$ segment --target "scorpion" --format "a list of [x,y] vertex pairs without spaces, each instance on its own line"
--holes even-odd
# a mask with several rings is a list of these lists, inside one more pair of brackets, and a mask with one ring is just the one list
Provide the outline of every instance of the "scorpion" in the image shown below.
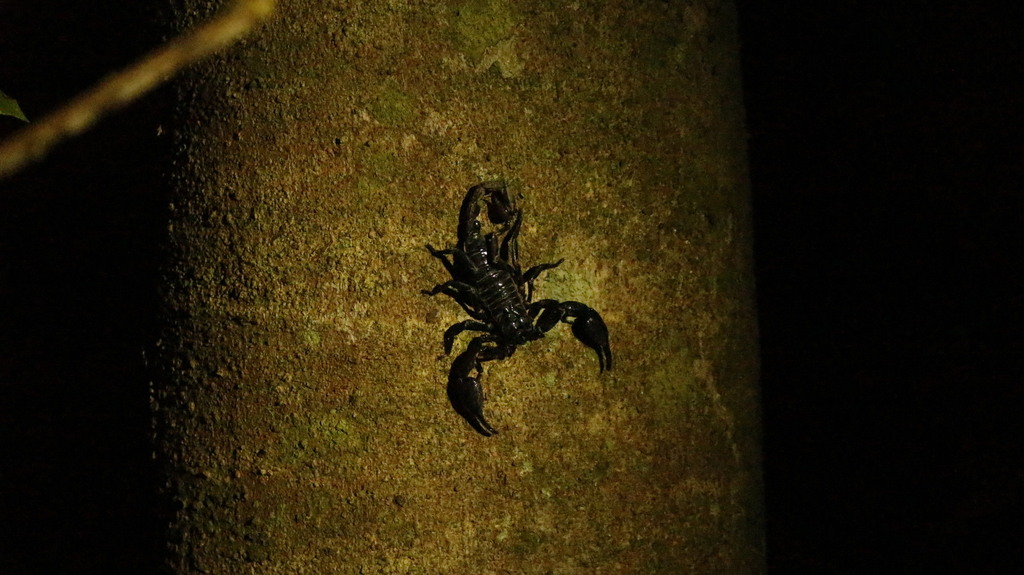
[[[536,265],[523,272],[519,264],[518,239],[522,223],[522,214],[502,182],[491,181],[471,186],[462,203],[457,231],[457,243],[453,248],[440,250],[426,244],[431,255],[440,260],[452,278],[420,293],[431,296],[442,294],[449,296],[472,318],[452,325],[443,334],[444,355],[450,355],[456,337],[464,331],[483,332],[471,340],[464,351],[453,360],[448,377],[447,394],[453,409],[480,434],[489,437],[499,432],[486,421],[483,413],[484,393],[480,381],[484,362],[508,358],[522,345],[541,338],[560,322],[569,324],[576,339],[597,352],[601,373],[612,368],[612,358],[607,327],[598,312],[581,302],[547,299],[533,300],[534,282],[542,272],[558,267],[564,260]],[[486,233],[480,220],[483,203],[490,225]]]

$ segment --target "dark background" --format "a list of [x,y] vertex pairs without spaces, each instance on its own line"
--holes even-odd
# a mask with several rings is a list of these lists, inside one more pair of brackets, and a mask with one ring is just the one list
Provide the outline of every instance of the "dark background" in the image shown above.
[[757,269],[762,341],[769,568],[774,573],[1009,573],[1024,565],[1024,541],[1019,534],[1024,507],[1024,385],[1022,266],[1024,259],[1024,42],[1022,5],[937,2],[762,2],[740,2],[755,220]]
[[[148,392],[141,350],[154,341],[157,243],[166,228],[165,201],[158,168],[164,164],[164,139],[157,136],[158,125],[166,120],[170,91],[162,90],[101,121],[94,129],[57,147],[46,161],[0,183],[0,575],[155,574],[162,545],[156,474],[151,458]],[[152,2],[133,0],[68,1],[64,0],[0,1],[0,90],[17,99],[30,119],[38,119],[112,71],[125,66],[163,40]],[[0,138],[21,126],[19,121],[0,116]]]
[[[1022,97],[1024,8],[905,1],[877,7],[850,0],[770,2],[740,1],[762,336],[769,572],[778,573],[1002,573],[1024,562],[1017,526],[1024,511],[1024,433],[1015,421],[1024,406],[1021,287],[1024,216],[1024,107]],[[165,215],[160,173],[166,146],[157,129],[168,117],[169,91],[162,89],[56,151],[48,160],[0,186],[0,574],[147,573],[155,569],[161,538],[155,470],[150,458],[146,376],[139,352],[154,336],[156,266]],[[39,0],[0,7],[0,88],[18,98],[33,119],[160,42],[159,15],[137,0],[75,3]],[[0,137],[17,127],[15,120],[0,117]]]

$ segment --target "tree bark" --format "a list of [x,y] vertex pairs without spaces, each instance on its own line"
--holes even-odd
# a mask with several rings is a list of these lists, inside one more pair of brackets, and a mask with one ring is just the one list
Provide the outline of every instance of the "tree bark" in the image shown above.
[[[154,399],[158,452],[175,506],[169,561],[176,573],[754,573],[763,572],[756,344],[749,205],[734,12],[730,2],[381,2],[295,2],[283,3],[275,20],[239,47],[196,68],[182,84],[180,144],[165,271],[166,320]],[[597,358],[562,325],[505,360],[485,363],[486,414],[501,434],[487,439],[475,433],[449,406],[444,389],[452,357],[442,357],[441,334],[466,314],[452,301],[419,293],[448,277],[423,245],[453,245],[459,205],[470,184],[504,178],[525,214],[520,244],[523,266],[567,259],[536,282],[539,297],[581,301],[600,311],[610,329],[615,368],[599,376]],[[182,22],[200,20],[206,2],[184,0]]]

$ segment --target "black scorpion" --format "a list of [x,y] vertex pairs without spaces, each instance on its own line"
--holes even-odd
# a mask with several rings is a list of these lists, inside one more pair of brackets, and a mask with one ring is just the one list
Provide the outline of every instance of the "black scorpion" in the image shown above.
[[[533,283],[542,272],[556,267],[564,261],[535,265],[523,273],[518,260],[518,237],[522,222],[522,211],[517,209],[504,184],[499,182],[485,182],[470,188],[462,204],[455,248],[439,250],[426,246],[432,255],[441,261],[453,279],[421,292],[431,296],[441,293],[450,296],[472,319],[459,322],[448,328],[443,337],[445,355],[449,354],[458,335],[467,330],[481,332],[453,362],[449,373],[447,393],[453,407],[480,435],[489,436],[498,433],[485,419],[483,413],[484,394],[479,380],[483,362],[510,357],[520,345],[540,338],[560,322],[571,324],[572,333],[581,342],[597,352],[601,372],[612,369],[612,357],[607,328],[597,311],[580,302],[543,299],[533,302]],[[480,219],[481,202],[487,205],[487,217],[493,230],[485,233]]]

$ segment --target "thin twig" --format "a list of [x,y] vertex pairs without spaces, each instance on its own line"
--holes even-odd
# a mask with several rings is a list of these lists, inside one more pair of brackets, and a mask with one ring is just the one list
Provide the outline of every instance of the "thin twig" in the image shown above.
[[232,8],[196,29],[174,39],[129,67],[104,79],[100,83],[42,119],[31,124],[0,144],[0,179],[16,173],[31,161],[39,159],[61,140],[81,133],[105,114],[123,106],[165,81],[182,68],[234,42],[271,14],[274,8],[274,0],[239,0]]

